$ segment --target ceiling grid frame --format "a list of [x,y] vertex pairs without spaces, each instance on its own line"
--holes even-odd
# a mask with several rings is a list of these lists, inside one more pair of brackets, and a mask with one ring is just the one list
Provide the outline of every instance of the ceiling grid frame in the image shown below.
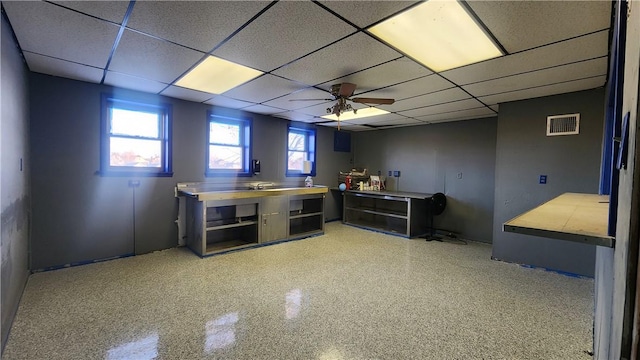
[[[460,97],[447,99],[443,91],[449,89],[458,89],[466,94],[469,98],[477,101],[486,109],[495,115],[498,109],[493,99],[507,99],[511,101],[518,100],[527,94],[531,94],[535,97],[558,93],[564,89],[571,91],[585,90],[589,88],[600,87],[605,85],[607,68],[596,70],[590,70],[579,77],[573,77],[569,80],[559,82],[549,77],[545,71],[564,66],[574,67],[589,61],[608,58],[608,46],[601,41],[595,42],[596,38],[601,40],[609,29],[601,27],[610,17],[610,10],[605,14],[594,14],[600,27],[583,25],[580,29],[584,29],[585,33],[563,35],[563,33],[553,34],[551,38],[548,33],[544,36],[550,41],[534,46],[520,49],[509,53],[500,40],[500,36],[495,34],[490,29],[496,25],[486,22],[467,1],[460,1],[465,9],[480,26],[503,51],[503,56],[459,67],[452,71],[458,70],[484,63],[490,63],[498,59],[510,58],[515,55],[522,54],[554,45],[554,51],[566,51],[576,40],[585,39],[587,46],[592,47],[595,51],[578,54],[574,57],[559,56],[556,62],[549,64],[541,63],[541,67],[534,64],[527,64],[523,63],[522,67],[515,67],[509,70],[519,70],[514,73],[488,73],[486,77],[481,80],[464,81],[464,72],[459,72],[454,78],[446,71],[423,75],[391,84],[387,83],[381,84],[373,78],[371,85],[357,88],[354,95],[379,93],[383,94],[395,91],[405,86],[412,85],[411,82],[420,79],[428,81],[438,78],[448,83],[451,87],[419,94],[415,92],[408,97],[398,99],[393,93],[386,97],[393,97],[400,103],[404,100],[415,99],[406,103],[407,107],[400,110],[395,108],[391,113],[403,116],[408,122],[431,123],[420,119],[431,116],[427,113],[422,116],[415,115],[410,117],[399,113],[417,109],[440,105],[456,103]],[[415,61],[410,57],[380,40],[367,31],[371,27],[421,3],[416,1],[398,1],[393,5],[380,10],[372,9],[370,13],[359,16],[352,16],[356,11],[365,10],[367,5],[357,4],[342,4],[333,8],[330,1],[324,2],[317,0],[312,0],[314,4],[324,11],[324,15],[320,14],[316,16],[325,16],[334,18],[350,26],[354,31],[345,35],[294,59],[270,69],[261,76],[246,83],[257,80],[268,75],[278,79],[287,81],[297,84],[297,80],[275,72],[280,69],[306,58],[324,49],[333,48],[340,42],[352,36],[362,33],[373,39],[382,46],[392,49],[400,56],[377,63],[364,66],[353,62],[345,63],[341,62],[339,57],[326,59],[338,67],[336,74],[343,74],[330,80],[319,81],[314,83],[300,83],[300,88],[293,86],[291,92],[274,93],[272,97],[262,94],[257,98],[242,96],[238,99],[229,96],[212,94],[210,98],[203,101],[196,101],[203,99],[206,95],[170,90],[175,84],[189,69],[185,69],[179,76],[155,93],[167,96],[166,92],[178,97],[183,96],[192,98],[187,100],[211,104],[230,104],[231,108],[255,110],[270,113],[287,106],[281,112],[270,114],[275,117],[286,116],[296,116],[295,113],[302,109],[327,107],[322,104],[313,104],[305,107],[289,106],[281,100],[280,105],[275,107],[269,102],[288,97],[296,98],[293,94],[310,89],[327,93],[326,98],[330,97],[329,84],[335,81],[346,81],[357,74],[368,70],[372,74],[376,74],[375,69],[380,66],[398,61]],[[206,53],[181,43],[176,42],[153,33],[149,33],[130,27],[128,23],[128,17],[135,8],[136,0],[129,0],[122,23],[118,23],[113,16],[104,16],[99,12],[93,11],[85,12],[71,2],[59,1],[40,1],[43,3],[56,6],[69,12],[77,14],[119,27],[117,37],[110,51],[107,63],[104,68],[82,62],[72,58],[68,59],[59,58],[53,54],[33,48],[24,49],[20,40],[33,35],[24,31],[25,26],[38,26],[34,22],[50,14],[42,13],[30,19],[21,13],[19,1],[2,1],[2,8],[5,16],[14,31],[18,45],[21,49],[22,55],[30,69],[28,58],[24,54],[34,54],[29,59],[34,64],[39,60],[38,71],[56,76],[65,76],[64,72],[80,71],[81,66],[102,71],[102,77],[99,83],[104,83],[108,73],[112,72],[112,60],[126,29],[149,38],[169,43],[193,51],[197,51],[204,54],[200,61],[206,58],[263,15],[277,3],[277,1],[265,2],[264,6],[250,20],[238,25],[232,33]],[[538,74],[544,78],[539,81],[540,85],[532,83],[524,83],[523,87],[513,88],[513,90],[492,93],[469,91],[464,87],[529,74]],[[300,112],[300,117],[320,125],[327,123],[320,118],[324,113],[305,114]],[[499,17],[500,11],[499,5],[491,2],[486,2],[481,9],[483,13],[493,10],[497,11],[493,17]],[[150,83],[143,86],[150,89],[154,88],[153,80],[133,73],[121,73],[122,76],[137,77]],[[564,11],[572,6],[590,5],[586,2],[574,4],[562,4]],[[415,107],[420,101],[423,97],[427,106]],[[521,17],[525,7],[519,8],[520,4],[515,4]],[[368,3],[375,7],[375,1],[368,1],[364,0],[357,3]],[[56,71],[55,66],[68,66],[67,70],[61,69]],[[312,29],[308,31],[316,31],[321,37],[322,29]],[[447,121],[457,121],[456,117],[450,117]],[[431,71],[428,67],[416,62],[426,70]],[[370,124],[375,124],[376,120],[372,116]],[[367,124],[354,124],[354,126],[363,127]],[[459,109],[450,112],[453,113],[467,110]],[[67,26],[75,26],[79,23],[73,22]],[[579,19],[568,19],[568,21],[582,21]],[[398,66],[390,66],[391,69],[397,70]],[[200,62],[195,62],[190,68],[194,67]],[[122,83],[122,87],[128,88],[126,83]],[[99,9],[103,12],[111,9]],[[111,15],[118,12],[106,12]],[[527,57],[518,57],[525,61]],[[211,2],[211,6],[215,6],[215,2]],[[600,10],[605,7],[599,5]],[[77,29],[81,33],[84,29]],[[112,86],[119,86],[115,82]],[[548,6],[554,6],[553,2]],[[273,41],[277,41],[276,35]],[[533,41],[528,44],[537,43]],[[308,78],[313,79],[314,75]]]

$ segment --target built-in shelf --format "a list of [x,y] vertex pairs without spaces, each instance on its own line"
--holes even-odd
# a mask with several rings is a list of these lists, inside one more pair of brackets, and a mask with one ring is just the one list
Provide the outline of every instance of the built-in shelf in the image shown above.
[[233,239],[235,240],[230,240],[218,242],[211,243],[207,244],[206,249],[206,254],[212,254],[217,252],[233,250],[236,249],[256,245],[252,242],[248,242],[243,239]]
[[186,213],[187,217],[187,246],[193,251],[201,256],[211,255],[217,252],[258,244],[259,229],[258,224],[258,212],[259,202],[254,199],[226,200],[222,201],[200,201],[194,197],[188,197]]
[[207,231],[212,230],[218,230],[231,228],[247,226],[253,225],[257,224],[257,220],[251,220],[247,221],[242,221],[238,222],[238,221],[232,223],[228,223],[220,225],[216,225],[208,226],[212,224],[209,223],[206,225],[208,225],[206,229]]
[[343,222],[347,224],[407,237],[413,237],[425,235],[427,231],[427,200],[432,194],[402,193],[389,192],[383,191],[379,192],[363,191],[344,191],[343,196]]
[[321,216],[324,214],[321,212],[317,212],[313,213],[303,213],[295,215],[291,215],[290,214],[289,219],[295,219],[308,217],[315,216]]
[[360,208],[348,207],[344,210],[357,211],[372,214],[398,218],[403,219],[407,219],[407,218],[406,214],[402,214],[391,211],[392,212],[387,212],[383,210],[379,210],[364,208]]
[[[316,188],[309,190],[301,191],[299,195],[285,195],[279,191],[275,196],[273,192],[265,192],[263,197],[246,197],[222,199],[212,195],[203,200],[202,194],[186,194],[186,230],[187,246],[198,255],[202,256],[255,246],[261,244],[301,238],[324,233],[324,203],[326,188],[324,192],[319,192],[324,188]],[[308,193],[313,190],[317,193]]]
[[302,237],[306,235],[311,235],[324,233],[324,204],[325,194],[315,195],[298,195],[289,197],[289,237]]

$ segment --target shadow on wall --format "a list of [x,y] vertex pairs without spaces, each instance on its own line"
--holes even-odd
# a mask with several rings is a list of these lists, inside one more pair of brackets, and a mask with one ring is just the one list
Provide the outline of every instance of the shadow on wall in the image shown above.
[[[483,215],[484,213],[478,206],[471,202],[465,202],[447,195],[447,203],[444,211],[441,215],[434,217],[434,222],[436,229],[446,232],[451,232],[464,239],[488,243],[491,243],[491,239],[479,239],[473,237],[472,233],[478,233],[477,229],[471,227],[477,224],[487,217]],[[488,224],[489,229],[492,224]]]
[[1,212],[1,272],[2,276],[0,292],[1,296],[2,346],[6,343],[12,321],[18,307],[20,298],[29,273],[28,259],[27,254],[30,224],[30,197],[26,195],[12,202]]

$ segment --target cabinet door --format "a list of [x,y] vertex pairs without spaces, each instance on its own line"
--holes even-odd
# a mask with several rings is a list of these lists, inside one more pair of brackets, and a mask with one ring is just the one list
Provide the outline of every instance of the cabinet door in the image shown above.
[[266,242],[285,239],[287,237],[288,205],[288,198],[285,196],[270,196],[262,199],[260,214],[261,213],[261,242]]
[[282,213],[273,213],[269,214],[263,214],[262,219],[261,226],[262,224],[261,242],[267,242],[285,239],[287,236],[287,219],[286,214]]

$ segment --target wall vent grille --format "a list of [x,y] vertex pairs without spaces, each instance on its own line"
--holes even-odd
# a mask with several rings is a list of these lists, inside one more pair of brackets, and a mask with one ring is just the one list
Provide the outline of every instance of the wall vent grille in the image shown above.
[[570,135],[575,135],[579,134],[580,113],[572,114],[549,116],[547,118],[547,136]]

